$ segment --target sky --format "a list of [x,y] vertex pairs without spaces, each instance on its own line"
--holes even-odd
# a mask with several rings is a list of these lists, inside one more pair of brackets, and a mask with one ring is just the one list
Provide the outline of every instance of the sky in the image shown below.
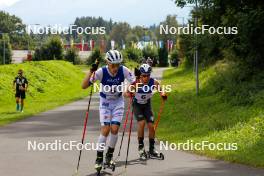
[[178,19],[181,24],[184,16],[185,23],[187,22],[187,18],[189,18],[190,7],[182,8],[176,7],[172,0],[0,0],[0,9],[10,13],[10,14],[15,15],[22,18],[24,24],[35,24],[48,25],[57,24],[68,25],[73,23],[76,17],[87,16],[94,16],[96,17],[101,16],[108,21],[111,18],[113,21],[122,22],[126,21],[133,26],[138,25],[143,25],[147,26],[155,24],[158,24],[165,19],[168,14],[178,15],[177,21]]

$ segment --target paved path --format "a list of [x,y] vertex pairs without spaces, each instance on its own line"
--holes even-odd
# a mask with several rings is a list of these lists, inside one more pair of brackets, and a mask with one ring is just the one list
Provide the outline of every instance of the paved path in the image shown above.
[[[0,128],[0,176],[69,176],[73,174],[75,170],[77,161],[78,151],[27,151],[28,141],[45,142],[53,142],[60,139],[62,143],[66,143],[70,141],[80,141],[83,121],[87,104],[87,99],[84,99],[26,119]],[[236,164],[230,164],[222,161],[214,160],[199,156],[179,151],[163,151],[166,157],[165,161],[154,160],[150,160],[143,162],[138,161],[136,132],[133,132],[129,157],[129,164],[125,174],[131,176],[137,175],[144,176],[161,176],[159,175],[168,176],[264,176],[264,170],[258,169]],[[92,100],[90,117],[88,122],[86,142],[96,142],[99,134],[98,103],[99,99],[98,95],[94,95]],[[84,151],[83,154],[80,167],[80,176],[86,176],[95,175],[94,166],[96,151]],[[117,164],[117,168],[113,175],[124,175],[125,150],[127,145],[127,136],[124,141],[123,149],[120,160]],[[154,76],[160,79],[163,69],[154,69]],[[112,175],[111,170],[106,170],[102,175]],[[121,143],[119,139],[117,146]]]

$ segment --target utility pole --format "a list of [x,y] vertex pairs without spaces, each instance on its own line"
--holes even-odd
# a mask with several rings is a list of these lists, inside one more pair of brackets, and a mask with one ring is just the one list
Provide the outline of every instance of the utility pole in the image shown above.
[[2,34],[3,46],[3,65],[5,65],[6,58],[5,57],[5,51],[6,53],[5,48],[6,43],[5,45],[4,33],[0,32],[1,36]]
[[5,65],[5,59],[6,61],[5,56],[5,41],[3,36],[3,65]]
[[[199,60],[198,55],[198,37],[196,33],[195,34],[195,51],[194,55],[195,67],[196,83],[196,94],[198,97],[199,93],[199,71],[198,58]],[[197,0],[195,0],[195,9],[196,7],[195,13],[196,11],[195,18],[195,29],[198,25],[198,7]]]

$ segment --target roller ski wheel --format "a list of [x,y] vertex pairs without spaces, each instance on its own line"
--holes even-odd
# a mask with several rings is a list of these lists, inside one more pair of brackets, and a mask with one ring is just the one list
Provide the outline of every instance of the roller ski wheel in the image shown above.
[[112,159],[110,162],[106,162],[104,163],[104,167],[102,168],[106,169],[107,169],[107,168],[112,170],[113,173],[115,170],[116,164]]
[[143,161],[147,160],[148,158],[148,156],[145,150],[144,149],[140,149],[139,152],[139,159]]
[[147,154],[148,158],[153,159],[157,159],[164,160],[165,158],[164,154],[162,153],[160,153],[156,151],[151,151],[147,152]]
[[97,173],[96,175],[99,176],[101,175],[101,171],[103,166],[102,167],[102,163],[96,163],[95,165],[95,169]]

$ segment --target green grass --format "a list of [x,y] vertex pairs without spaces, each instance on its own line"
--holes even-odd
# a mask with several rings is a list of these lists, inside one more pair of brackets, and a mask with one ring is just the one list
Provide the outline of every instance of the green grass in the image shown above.
[[[86,65],[79,65],[75,66],[67,62],[63,61],[41,61],[39,62],[32,62],[20,64],[14,64],[10,65],[0,66],[0,126],[31,116],[40,112],[46,111],[69,102],[80,99],[88,95],[88,90],[81,90],[81,83],[85,75],[84,71],[88,71],[90,67]],[[25,106],[24,113],[19,113],[15,111],[15,100],[14,93],[12,87],[12,83],[17,73],[20,68],[24,70],[25,74],[29,82],[29,86],[25,102]],[[135,67],[137,63],[129,60],[124,64],[131,69]]]
[[[34,62],[19,64],[14,64],[10,65],[0,66],[0,125],[2,125],[27,117],[37,113],[51,109],[55,107],[84,97],[88,95],[87,90],[81,90],[81,84],[82,80],[85,76],[82,70],[65,61],[42,61],[40,62]],[[25,103],[25,108],[24,113],[17,113],[15,110],[15,100],[14,93],[12,90],[12,83],[14,78],[17,74],[17,70],[22,68],[29,82],[29,86]]]
[[[240,100],[235,97],[224,97],[229,94],[224,93],[229,90],[224,88],[222,91],[215,91],[215,86],[213,83],[216,79],[218,75],[218,68],[228,68],[224,63],[218,63],[218,64],[200,72],[200,87],[201,89],[199,97],[195,96],[195,82],[194,75],[191,69],[182,68],[165,70],[163,84],[168,84],[172,85],[173,91],[169,95],[168,103],[166,102],[161,121],[158,128],[157,135],[160,140],[176,143],[185,142],[192,139],[195,142],[208,141],[212,143],[237,143],[238,150],[234,151],[225,151],[215,150],[211,151],[207,149],[202,151],[190,151],[210,157],[238,163],[246,164],[258,167],[264,167],[264,90],[261,89],[250,96],[252,103],[248,104],[242,104],[229,100]],[[155,95],[152,102],[156,113],[158,112],[160,101],[159,95]],[[236,87],[241,89],[241,85],[236,84],[233,91],[236,92]],[[263,78],[261,82],[253,82],[257,85],[263,84]],[[229,84],[229,82],[224,82],[224,84]],[[251,81],[247,84],[253,84]]]

